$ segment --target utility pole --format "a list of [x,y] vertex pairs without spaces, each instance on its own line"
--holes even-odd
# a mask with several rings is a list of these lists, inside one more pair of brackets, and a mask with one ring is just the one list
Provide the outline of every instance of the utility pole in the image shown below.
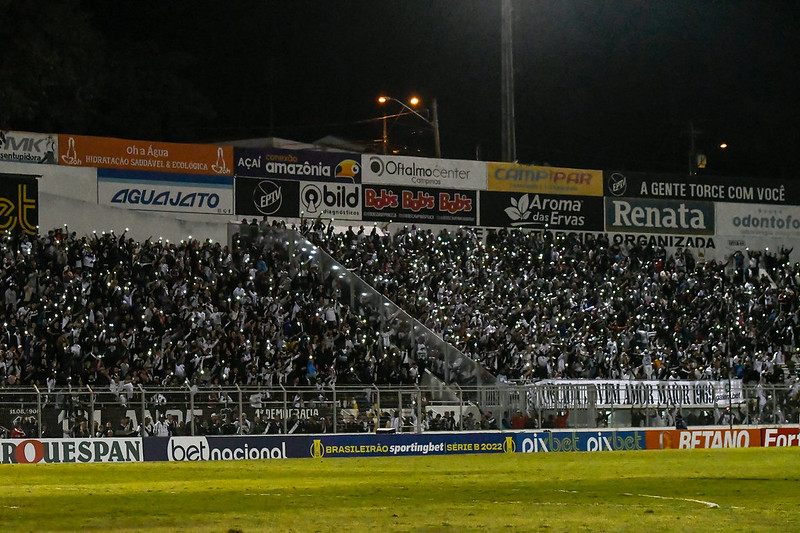
[[697,136],[702,132],[695,129],[692,121],[690,119],[688,132],[690,139],[689,166],[689,175],[692,176],[696,175],[698,166],[697,156],[696,141]]
[[433,97],[432,104],[432,117],[431,126],[433,130],[434,136],[435,152],[435,156],[437,159],[441,159],[441,153],[440,134],[439,129],[438,108],[437,99]]
[[512,31],[512,0],[502,0],[501,9],[501,105],[502,127],[502,160],[508,162],[516,161],[515,115],[514,100],[513,46]]

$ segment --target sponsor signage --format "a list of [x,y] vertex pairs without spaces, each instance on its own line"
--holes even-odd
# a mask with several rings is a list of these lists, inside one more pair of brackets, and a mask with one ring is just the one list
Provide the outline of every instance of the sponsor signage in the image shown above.
[[12,162],[42,164],[57,164],[58,144],[58,136],[53,134],[46,134],[12,131],[2,131],[0,135],[0,162]]
[[318,217],[351,220],[361,220],[362,215],[361,202],[361,186],[353,184],[344,184],[320,182],[301,183],[300,190],[300,211],[310,218]]
[[235,177],[235,207],[237,215],[270,216],[289,218],[299,218],[300,205],[299,182],[295,180],[259,179]]
[[750,205],[730,203],[717,204],[717,233],[721,235],[742,236],[778,237],[794,239],[800,231],[800,206],[788,205],[768,205],[764,204]]
[[[152,437],[143,439],[144,445],[144,456],[146,461],[197,461],[220,460],[273,459],[282,459],[301,456],[300,451],[305,446],[298,446],[298,439],[275,436],[239,436],[223,437],[188,436],[164,438]],[[289,450],[294,450],[291,456]]]
[[630,450],[642,450],[646,449],[645,435],[643,431],[541,431],[531,433],[527,432],[515,434],[516,450],[522,453],[537,453],[583,451],[584,452]]
[[410,187],[363,185],[363,221],[374,221],[469,225],[477,225],[477,192],[472,190],[448,191],[437,189]]
[[626,233],[612,233],[585,231],[567,231],[562,230],[553,232],[556,238],[564,238],[570,234],[584,242],[593,242],[602,235],[612,243],[621,246],[633,247],[634,246],[648,247],[711,249],[716,247],[714,238],[707,236],[638,234]]
[[784,427],[780,428],[767,428],[763,429],[763,437],[762,442],[764,447],[789,447],[800,446],[800,430],[796,427]]
[[664,430],[646,430],[646,439],[647,449],[689,449],[712,448],[738,448],[761,447],[761,430],[757,429],[696,429],[680,430],[666,429]]
[[317,435],[308,438],[309,444],[306,457],[320,458],[325,457],[439,455],[474,453],[513,453],[517,450],[513,435],[493,432],[481,433],[445,434],[434,433],[422,434],[358,435]]
[[361,155],[342,152],[324,152],[303,150],[234,148],[235,172],[237,176],[261,177],[291,180],[297,180],[348,183],[354,184],[361,183]]
[[603,207],[602,198],[598,197],[522,193],[494,192],[480,191],[480,225],[491,227],[504,227],[543,228],[579,231],[603,231]]
[[212,145],[167,143],[72,135],[58,135],[58,164],[62,165],[178,173],[224,175],[232,175],[232,148]]
[[7,440],[0,441],[0,463],[86,463],[109,462],[140,462],[144,460],[142,449],[142,438],[110,438],[108,439],[41,439]]
[[110,169],[98,169],[98,204],[137,210],[180,212],[204,214],[233,214],[233,178],[228,176],[206,176],[183,174],[129,171]]
[[794,193],[790,182],[785,180],[753,179],[726,177],[704,176],[700,179],[677,175],[621,172],[605,171],[605,196],[636,198],[661,198],[724,202],[779,204],[800,204],[800,194]]
[[12,233],[25,233],[33,235],[37,233],[38,219],[38,183],[36,177],[10,174],[0,174],[0,231],[6,231]]
[[603,171],[592,170],[534,166],[506,163],[490,163],[488,165],[488,189],[494,191],[527,192],[533,193],[590,196],[603,196]]
[[466,189],[477,190],[487,189],[487,163],[478,161],[450,160],[400,156],[362,155],[362,177],[364,183],[372,184],[416,186],[462,190]]
[[731,404],[738,405],[744,402],[741,381],[735,381],[730,384],[730,394],[727,381],[714,381],[708,380],[696,381],[610,380],[542,380],[535,384],[536,405],[537,409],[559,409],[565,406],[589,408],[593,405],[604,408],[624,406],[645,406],[722,407]]
[[616,231],[642,233],[678,234],[691,235],[715,235],[714,203],[702,201],[661,199],[629,198],[612,198],[606,197],[605,204],[606,232]]

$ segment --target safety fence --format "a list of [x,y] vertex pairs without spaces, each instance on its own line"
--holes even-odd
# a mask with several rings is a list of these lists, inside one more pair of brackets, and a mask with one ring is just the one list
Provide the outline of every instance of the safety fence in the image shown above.
[[800,384],[743,384],[739,381],[549,381],[526,384],[508,383],[490,387],[463,388],[455,384],[396,387],[374,385],[331,387],[224,387],[144,388],[126,384],[116,390],[70,387],[48,390],[20,387],[0,389],[0,438],[16,437],[39,438],[67,438],[284,434],[421,433],[440,431],[461,431],[530,429],[674,427],[678,414],[692,426],[750,426],[798,424]]

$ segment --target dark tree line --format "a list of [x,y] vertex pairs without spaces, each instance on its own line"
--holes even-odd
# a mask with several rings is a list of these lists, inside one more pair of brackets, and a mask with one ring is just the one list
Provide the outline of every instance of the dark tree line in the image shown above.
[[113,136],[171,141],[197,140],[204,132],[202,126],[215,117],[213,106],[186,74],[197,67],[197,60],[188,53],[159,46],[154,34],[143,24],[124,32],[110,23],[118,10],[120,25],[125,26],[125,12],[110,4],[93,9],[91,1],[61,0],[57,2],[0,0],[0,118],[0,130],[15,130]]

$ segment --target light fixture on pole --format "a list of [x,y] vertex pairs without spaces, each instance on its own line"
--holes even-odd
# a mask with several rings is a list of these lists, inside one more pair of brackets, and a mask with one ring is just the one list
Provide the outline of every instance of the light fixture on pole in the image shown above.
[[[385,96],[380,96],[377,101],[382,104],[390,101],[394,101],[401,105],[404,109],[418,117],[432,128],[434,137],[435,158],[441,158],[441,154],[439,130],[438,111],[437,100],[433,98],[431,107],[432,117],[431,121],[402,101],[393,97]],[[387,154],[388,141],[386,117],[384,117],[383,124],[383,140],[384,154]],[[413,97],[408,102],[413,106],[419,105],[420,101],[417,97]]]

